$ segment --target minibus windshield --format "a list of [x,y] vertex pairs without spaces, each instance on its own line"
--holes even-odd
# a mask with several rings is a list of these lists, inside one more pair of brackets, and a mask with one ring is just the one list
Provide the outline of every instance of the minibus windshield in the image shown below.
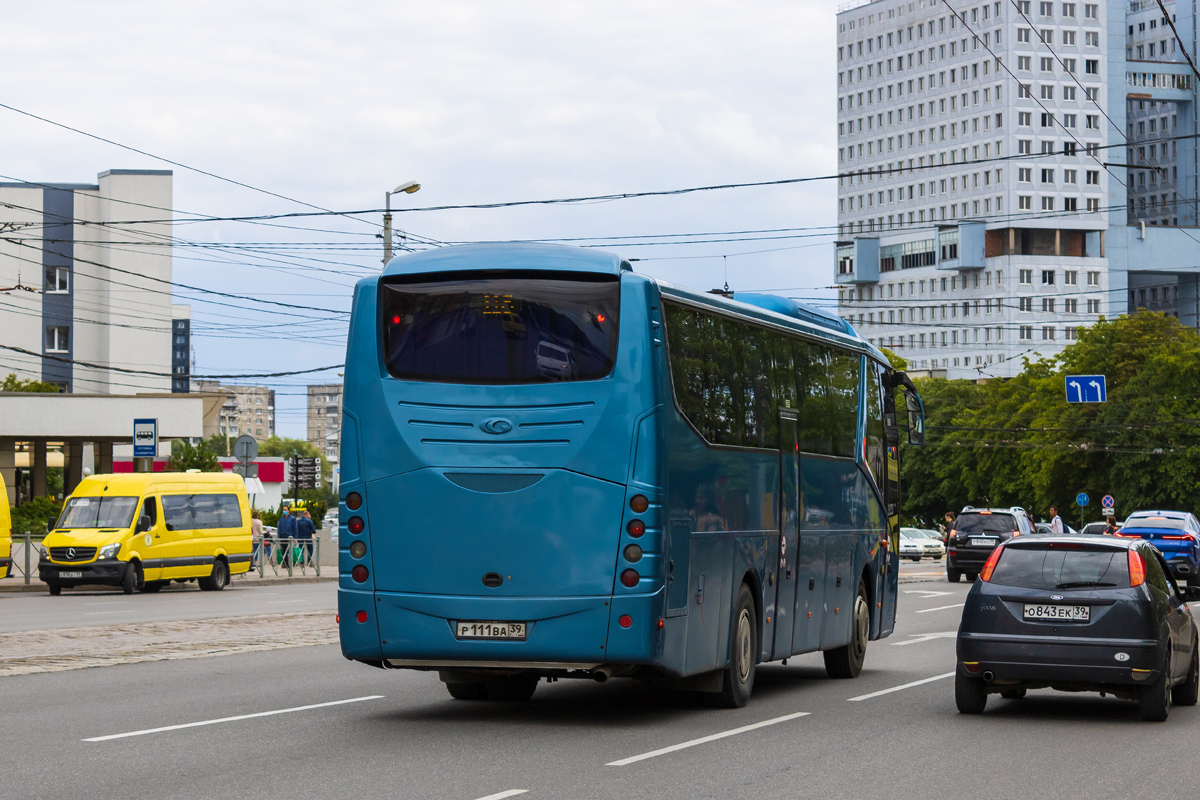
[[620,282],[616,276],[583,274],[512,271],[508,272],[454,273],[380,282],[380,302],[382,337],[386,367],[392,377],[412,380],[478,384],[522,384],[599,379],[611,373],[617,349]]
[[57,523],[56,528],[124,528],[130,525],[139,501],[139,497],[119,496],[107,496],[103,497],[73,497],[68,500]]

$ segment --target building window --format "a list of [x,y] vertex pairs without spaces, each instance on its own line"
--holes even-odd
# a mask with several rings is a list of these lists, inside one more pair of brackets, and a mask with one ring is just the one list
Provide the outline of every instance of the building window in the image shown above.
[[1089,271],[1087,274],[1087,286],[1100,286],[1100,271]]
[[1019,310],[1022,312],[1032,312],[1032,297],[1021,297],[1019,300]]
[[1055,270],[1043,270],[1041,274],[1041,281],[1042,285],[1055,285]]
[[1099,59],[1087,59],[1085,62],[1085,73],[1091,75],[1099,75]]
[[1075,270],[1067,270],[1065,273],[1065,277],[1064,284],[1073,286],[1078,285],[1078,272]]
[[1092,314],[1100,314],[1100,299],[1088,299],[1087,304],[1087,313]]
[[52,326],[45,329],[46,333],[45,342],[45,351],[52,353],[64,353],[69,351],[69,328],[66,326]]
[[44,289],[48,293],[67,293],[69,290],[69,279],[70,271],[68,267],[62,266],[57,267],[47,267],[45,272],[46,282]]
[[1030,196],[1023,195],[1018,197],[1018,210],[1031,210],[1032,206],[1032,197]]
[[1033,337],[1033,326],[1023,325],[1020,328],[1020,339],[1023,341],[1030,341]]
[[1019,269],[1019,282],[1023,285],[1032,285],[1032,269]]
[[1053,313],[1055,310],[1055,298],[1042,298],[1042,312]]
[[1072,314],[1078,313],[1078,300],[1073,298],[1064,299],[1064,312]]
[[1051,326],[1043,326],[1042,331],[1042,339],[1045,341],[1051,341],[1055,340],[1055,328]]
[[1054,199],[1051,195],[1042,197],[1041,208],[1044,211],[1054,211]]

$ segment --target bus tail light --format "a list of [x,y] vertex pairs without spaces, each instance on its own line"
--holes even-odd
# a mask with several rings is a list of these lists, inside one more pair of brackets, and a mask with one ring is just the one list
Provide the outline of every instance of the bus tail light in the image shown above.
[[618,620],[620,627],[628,629],[632,626],[633,621],[630,615],[621,615]]
[[639,573],[633,569],[626,569],[621,574],[620,579],[622,584],[627,587],[632,588],[638,585],[640,578]]
[[643,521],[639,519],[634,519],[629,522],[627,526],[627,531],[630,536],[634,538],[638,538],[645,534],[645,525]]
[[357,492],[350,492],[346,497],[345,502],[348,509],[355,511],[361,507],[362,501],[361,495]]
[[1002,554],[1003,546],[999,546],[993,550],[979,574],[979,578],[985,582],[989,581],[996,566]]
[[368,615],[366,611],[362,610],[357,612],[356,617],[357,622],[362,623],[366,623],[368,620]]
[[366,581],[369,576],[369,572],[366,566],[359,564],[354,567],[351,572],[351,576],[355,582],[362,583]]
[[643,513],[649,508],[649,500],[643,495],[639,494],[630,499],[630,507],[632,511],[639,514]]
[[1145,582],[1145,563],[1141,554],[1132,549],[1128,551],[1128,568],[1130,580],[1130,586],[1135,587],[1141,585]]
[[642,557],[642,548],[635,544],[630,544],[625,548],[624,553],[625,560],[631,563],[637,563]]
[[365,524],[361,517],[351,517],[347,524],[349,532],[356,535],[362,533],[365,528]]

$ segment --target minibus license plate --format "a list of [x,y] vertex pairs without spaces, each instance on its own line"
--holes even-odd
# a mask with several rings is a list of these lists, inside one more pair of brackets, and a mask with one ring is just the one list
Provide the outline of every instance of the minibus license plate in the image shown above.
[[507,639],[524,641],[526,637],[526,622],[494,621],[456,621],[455,626],[455,634],[457,639],[483,639],[502,640]]
[[998,544],[998,539],[991,537],[973,537],[969,539],[969,544],[972,546],[986,546],[993,547]]
[[1024,619],[1040,620],[1059,620],[1087,622],[1090,618],[1090,606],[1075,606],[1052,604],[1024,604]]
[[59,578],[68,579],[75,578],[73,579],[78,579],[82,578],[82,571],[61,571],[57,574]]

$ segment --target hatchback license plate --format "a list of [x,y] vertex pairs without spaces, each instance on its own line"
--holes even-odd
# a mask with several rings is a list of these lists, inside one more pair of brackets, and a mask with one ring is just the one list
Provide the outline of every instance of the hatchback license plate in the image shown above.
[[974,537],[969,539],[969,544],[972,546],[984,546],[993,547],[998,544],[998,539],[991,537]]
[[1076,606],[1052,604],[1024,604],[1024,619],[1039,620],[1058,620],[1087,622],[1090,618],[1090,606]]
[[61,571],[57,574],[59,578],[70,579],[82,579],[82,571]]
[[526,640],[527,623],[523,622],[495,621],[456,621],[455,626],[455,636],[459,639]]

